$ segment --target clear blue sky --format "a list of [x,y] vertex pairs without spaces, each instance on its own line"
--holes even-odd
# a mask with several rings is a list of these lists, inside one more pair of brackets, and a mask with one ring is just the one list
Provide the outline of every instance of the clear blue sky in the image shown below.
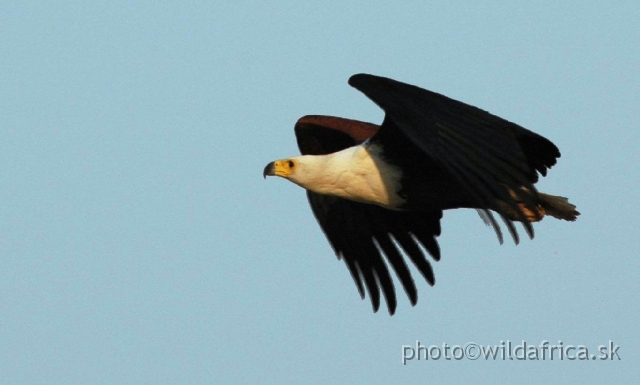
[[[397,3],[364,1],[350,3],[170,1],[139,3],[116,1],[3,2],[0,11],[0,383],[29,384],[288,383],[633,383],[640,375],[639,247],[640,49],[640,2],[625,2],[429,2]],[[548,219],[535,226],[536,239],[501,245],[473,211],[446,212],[442,222],[442,261],[435,264],[436,286],[418,281],[419,303],[414,309],[401,294],[397,315],[373,314],[368,299],[362,302],[343,263],[337,261],[308,208],[303,190],[281,179],[262,180],[262,168],[271,160],[297,154],[292,124],[304,114],[329,114],[380,123],[384,114],[346,81],[350,75],[360,72],[378,74],[415,84],[486,109],[548,137],[562,149],[562,159],[539,184],[540,190],[570,197],[583,214],[575,224]],[[499,344],[502,339],[537,345],[544,340],[594,348],[611,340],[620,346],[621,361],[411,361],[403,367],[400,348],[418,340],[425,345]]]

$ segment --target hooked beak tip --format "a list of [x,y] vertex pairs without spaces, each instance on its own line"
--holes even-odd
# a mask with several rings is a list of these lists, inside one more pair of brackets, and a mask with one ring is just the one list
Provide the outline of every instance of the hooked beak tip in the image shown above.
[[266,179],[266,176],[271,176],[275,175],[275,162],[269,162],[271,163],[267,164],[263,171],[263,178]]

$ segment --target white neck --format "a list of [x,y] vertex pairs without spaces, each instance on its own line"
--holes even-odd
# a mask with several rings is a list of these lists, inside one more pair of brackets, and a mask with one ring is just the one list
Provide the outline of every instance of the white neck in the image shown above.
[[307,189],[318,193],[340,197],[361,202],[370,203],[393,209],[397,208],[405,201],[396,194],[400,187],[401,170],[384,162],[380,156],[380,148],[373,145],[361,145],[348,148],[342,151],[322,156],[301,156],[293,158],[298,164],[296,172],[288,177],[291,181]]

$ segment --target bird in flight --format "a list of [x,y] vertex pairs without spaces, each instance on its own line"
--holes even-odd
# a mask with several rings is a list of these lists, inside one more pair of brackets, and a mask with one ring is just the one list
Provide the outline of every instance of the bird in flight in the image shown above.
[[476,209],[486,224],[493,227],[501,244],[504,237],[492,211],[501,218],[516,244],[520,241],[513,222],[520,222],[531,239],[534,235],[531,223],[539,221],[546,215],[573,222],[579,214],[567,198],[538,192],[534,185],[560,157],[559,149],[549,140],[520,126],[475,107],[418,87],[387,78],[358,73],[349,79],[349,84],[363,93],[385,111],[385,116],[381,125],[330,116],[304,116],[295,124],[295,135],[302,155],[270,162],[264,169],[263,176],[279,176],[305,188],[312,211],[338,258],[344,260],[362,298],[367,290],[375,313],[379,310],[381,289],[392,316],[398,303],[388,265],[394,270],[412,305],[417,304],[417,289],[402,253],[407,256],[430,285],[436,283],[432,268],[423,249],[437,262],[440,258],[440,251],[436,238],[441,232],[440,220],[444,210],[463,208]]

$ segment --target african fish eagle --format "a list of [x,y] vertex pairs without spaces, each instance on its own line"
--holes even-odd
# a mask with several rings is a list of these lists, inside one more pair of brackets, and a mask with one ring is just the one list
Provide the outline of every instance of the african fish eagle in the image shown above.
[[492,225],[501,244],[502,233],[491,211],[500,215],[516,244],[519,240],[513,221],[521,222],[529,236],[533,238],[532,222],[539,221],[546,215],[573,222],[579,214],[566,198],[538,192],[534,186],[540,173],[543,177],[560,156],[558,148],[549,140],[520,126],[475,107],[418,87],[382,77],[359,73],[349,78],[349,84],[363,93],[386,112],[381,125],[329,116],[305,116],[296,123],[295,132],[301,155],[271,162],[264,169],[263,176],[279,176],[305,188],[312,211],[338,258],[344,260],[362,298],[366,286],[375,312],[379,309],[381,288],[391,315],[396,309],[395,289],[385,261],[393,268],[412,305],[417,303],[417,289],[398,244],[431,286],[435,283],[432,267],[424,255],[423,247],[436,262],[441,258],[436,238],[441,232],[440,221],[444,210],[459,208],[476,208],[486,224]]

